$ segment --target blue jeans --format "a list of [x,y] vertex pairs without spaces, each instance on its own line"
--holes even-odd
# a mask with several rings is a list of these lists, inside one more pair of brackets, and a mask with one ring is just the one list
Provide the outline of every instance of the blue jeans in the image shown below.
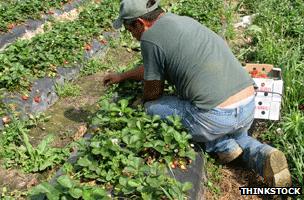
[[263,165],[266,153],[272,149],[269,145],[263,144],[248,135],[248,131],[253,121],[255,105],[254,98],[245,104],[234,108],[214,108],[210,110],[206,110],[200,109],[186,100],[182,100],[175,96],[164,96],[154,101],[150,101],[145,103],[146,112],[150,115],[158,115],[163,119],[171,115],[176,115],[180,117],[184,126],[186,127],[191,135],[193,140],[199,142],[204,142],[207,152],[220,153],[228,153],[233,151],[237,148],[241,147],[243,151],[243,159],[251,169],[253,169],[261,175],[263,172]]

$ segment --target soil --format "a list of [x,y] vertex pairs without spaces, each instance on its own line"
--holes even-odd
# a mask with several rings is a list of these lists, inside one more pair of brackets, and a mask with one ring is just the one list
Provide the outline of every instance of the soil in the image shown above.
[[58,147],[62,147],[69,143],[73,138],[74,134],[83,126],[88,122],[88,117],[94,113],[98,109],[96,103],[102,94],[104,90],[102,83],[103,75],[102,73],[98,73],[93,75],[79,78],[79,79],[73,83],[81,87],[81,92],[80,96],[62,98],[44,114],[50,117],[49,121],[31,130],[30,135],[32,144],[35,146],[47,135],[51,133],[55,135],[57,139],[54,145]]
[[9,190],[13,190],[13,189],[17,190],[21,190],[26,189],[35,185],[38,183],[38,175],[36,174],[24,174],[17,170],[5,170],[0,168],[0,183],[1,187],[5,187]]
[[239,187],[259,187],[264,186],[261,177],[257,176],[254,172],[249,170],[244,167],[244,163],[238,160],[237,160],[229,164],[223,166],[219,171],[221,177],[220,182],[214,184],[216,188],[217,186],[220,190],[219,194],[217,195],[213,193],[207,189],[205,192],[205,200],[260,200],[265,198],[258,196],[242,196],[240,193]]

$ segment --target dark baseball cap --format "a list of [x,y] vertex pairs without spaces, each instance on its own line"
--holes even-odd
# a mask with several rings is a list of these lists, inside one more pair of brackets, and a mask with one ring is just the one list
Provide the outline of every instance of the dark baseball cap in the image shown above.
[[122,0],[120,4],[120,6],[119,17],[113,22],[113,26],[116,30],[117,29],[121,28],[124,20],[127,19],[131,19],[136,18],[150,12],[154,10],[159,7],[160,0],[154,0],[154,4],[152,6],[148,7],[148,2],[152,0]]

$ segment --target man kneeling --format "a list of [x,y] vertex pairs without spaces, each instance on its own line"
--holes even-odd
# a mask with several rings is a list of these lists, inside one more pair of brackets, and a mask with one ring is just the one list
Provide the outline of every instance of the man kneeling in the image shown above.
[[[122,74],[111,73],[104,78],[104,84],[111,84],[130,79],[144,81],[144,105],[148,114],[159,115],[163,118],[172,115],[178,115],[182,120],[183,125],[188,129],[194,141],[203,142],[207,152],[216,153],[223,163],[227,163],[242,155],[242,158],[248,166],[264,177],[265,181],[271,186],[291,186],[291,178],[286,159],[282,152],[266,144],[261,143],[248,135],[248,131],[253,121],[255,107],[254,82],[235,57],[223,39],[206,27],[190,17],[180,16],[170,13],[165,13],[158,5],[160,1],[150,0],[122,0],[118,19],[113,24],[114,28],[119,28],[123,25],[140,42],[144,65]],[[178,96],[163,96],[164,82],[165,80],[174,85],[177,91]]]

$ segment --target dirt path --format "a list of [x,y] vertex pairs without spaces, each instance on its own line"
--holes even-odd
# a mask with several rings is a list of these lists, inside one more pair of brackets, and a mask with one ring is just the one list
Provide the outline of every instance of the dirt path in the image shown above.
[[55,147],[62,147],[69,143],[73,139],[74,135],[80,127],[85,126],[88,121],[88,117],[94,113],[98,109],[96,103],[102,94],[104,90],[102,83],[103,73],[98,73],[93,75],[79,78],[74,84],[80,86],[81,90],[81,95],[74,97],[68,97],[60,99],[56,104],[49,109],[45,114],[50,117],[49,121],[36,128],[32,129],[30,133],[31,142],[35,145],[39,143],[44,137],[50,133],[56,135]]

